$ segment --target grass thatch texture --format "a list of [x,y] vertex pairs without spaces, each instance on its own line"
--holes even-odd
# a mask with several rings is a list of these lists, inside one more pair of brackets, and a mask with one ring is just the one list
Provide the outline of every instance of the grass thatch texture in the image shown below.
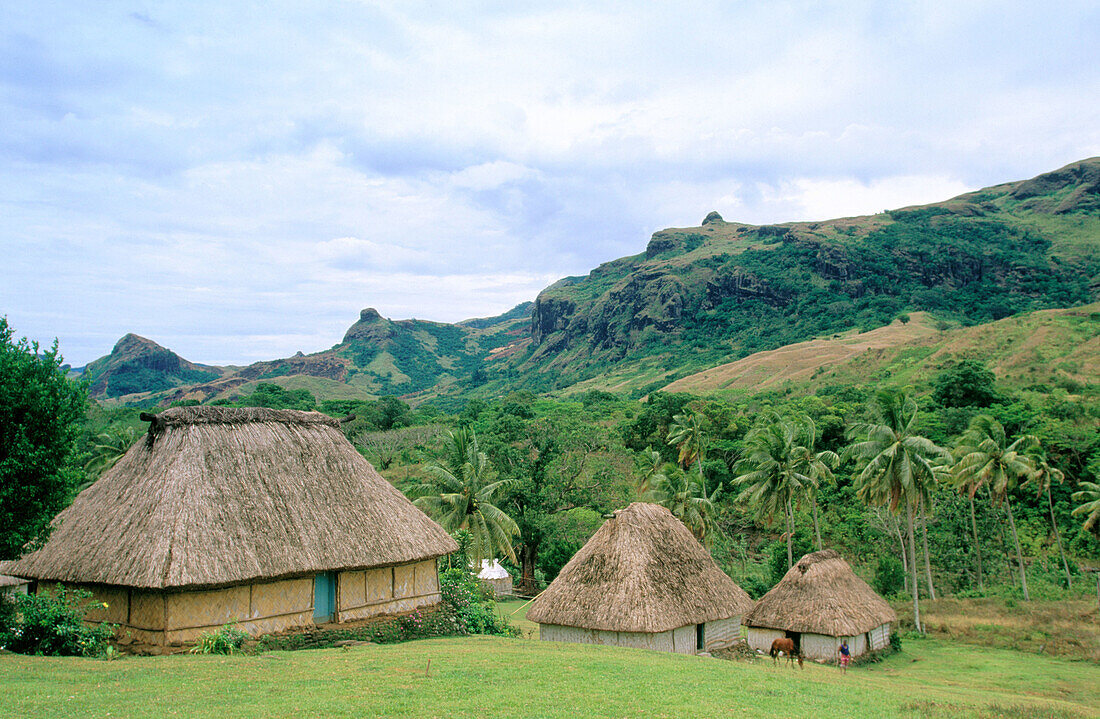
[[789,570],[778,584],[761,598],[743,620],[744,625],[834,636],[852,636],[864,633],[883,624],[897,622],[897,616],[889,604],[864,581],[855,575],[848,563],[834,550],[823,550],[805,555]]
[[621,648],[480,637],[421,640],[404,644],[272,653],[256,656],[203,656],[127,657],[120,661],[0,655],[0,716],[38,716],[213,717],[533,717],[853,717],[1094,717],[1100,702],[1100,666],[931,640],[907,640],[904,651],[878,664],[853,668],[843,675],[834,667],[807,663],[804,670],[772,666],[770,659],[746,663]]
[[528,610],[527,619],[534,622],[608,631],[661,633],[678,627],[742,615],[753,605],[749,596],[723,572],[685,526],[666,509],[657,505],[635,502],[609,519],[563,568],[558,576]]
[[457,549],[455,541],[381,477],[341,434],[338,421],[318,413],[256,408],[189,407],[171,409],[157,416],[154,432],[137,442],[120,461],[56,518],[54,531],[43,548],[22,558],[9,569],[12,574],[40,579],[153,588],[217,586],[325,571],[395,565],[437,557]]

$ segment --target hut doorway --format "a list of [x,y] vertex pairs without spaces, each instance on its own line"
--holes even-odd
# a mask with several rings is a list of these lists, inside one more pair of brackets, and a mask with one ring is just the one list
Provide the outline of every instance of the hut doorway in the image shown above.
[[705,623],[696,624],[696,651],[705,651]]
[[801,641],[801,632],[787,631],[785,633],[786,638],[792,639],[794,644],[794,648],[797,653],[801,655],[800,639]]
[[318,624],[330,622],[335,619],[336,589],[336,575],[333,571],[315,575],[314,592],[314,622]]

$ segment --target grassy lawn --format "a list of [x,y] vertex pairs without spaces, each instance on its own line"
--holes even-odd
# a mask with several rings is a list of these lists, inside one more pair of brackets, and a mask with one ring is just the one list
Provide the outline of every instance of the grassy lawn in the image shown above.
[[510,599],[497,602],[497,612],[509,620],[512,625],[520,629],[525,638],[539,639],[539,624],[526,620],[526,612],[530,605],[530,600]]
[[772,666],[770,661],[746,663],[618,648],[481,637],[425,640],[398,645],[380,645],[231,657],[204,656],[130,657],[115,661],[0,655],[0,716],[250,717],[313,716],[509,717],[644,716],[660,717],[775,716],[921,717],[925,716],[1034,717],[1096,717],[1100,706],[1100,666],[997,649],[980,651],[968,646],[932,639],[907,641],[904,652],[874,666],[853,668],[844,676],[834,668],[807,664],[805,671]]

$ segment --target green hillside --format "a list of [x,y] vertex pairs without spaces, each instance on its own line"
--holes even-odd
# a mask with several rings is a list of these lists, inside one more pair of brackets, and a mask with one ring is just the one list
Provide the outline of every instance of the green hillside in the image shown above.
[[[205,368],[185,362],[163,348],[116,352],[88,366],[94,397],[115,397],[137,393],[142,401],[212,400],[236,397],[265,381],[310,390],[320,399],[364,399],[388,395],[455,406],[468,398],[496,396],[515,389],[572,393],[596,387],[638,396],[703,370],[789,345],[872,331],[913,313],[929,312],[939,325],[969,327],[1035,311],[1079,306],[1100,300],[1100,158],[1091,158],[1029,180],[999,185],[934,204],[861,217],[760,226],[729,222],[712,212],[699,227],[665,229],[654,234],[643,253],[602,264],[586,276],[564,278],[502,316],[449,324],[418,320],[390,320],[367,308],[338,345],[325,351],[236,368]],[[1081,374],[1063,366],[1067,378]]]
[[605,263],[584,278],[567,278],[544,290],[535,301],[530,348],[511,365],[542,390],[561,389],[595,377],[647,374],[663,368],[666,381],[696,369],[817,337],[884,326],[904,312],[927,311],[941,319],[967,325],[997,320],[1022,312],[1084,304],[1100,297],[1100,159],[1092,158],[1027,181],[997,186],[940,203],[869,216],[810,223],[756,226],[725,222],[713,212],[700,227],[663,230],[654,235],[644,254]]

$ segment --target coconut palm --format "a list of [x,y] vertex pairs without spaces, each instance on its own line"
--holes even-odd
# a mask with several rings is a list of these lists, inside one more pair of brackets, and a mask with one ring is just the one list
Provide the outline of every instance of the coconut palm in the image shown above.
[[676,446],[679,450],[678,460],[681,467],[687,468],[703,459],[703,439],[701,423],[697,415],[693,413],[684,413],[673,416],[673,422],[669,426],[667,441],[670,446]]
[[1039,444],[1037,438],[1031,435],[1024,435],[1010,442],[1002,425],[989,415],[978,415],[972,419],[955,452],[958,459],[953,470],[956,482],[969,488],[970,496],[981,487],[988,488],[995,504],[1004,504],[1018,560],[1018,567],[1024,601],[1030,601],[1022,553],[1009,498],[1010,491],[1015,488],[1021,479],[1028,477],[1035,471],[1034,462],[1025,454]]
[[1048,501],[1048,507],[1053,531],[1059,551],[1068,588],[1072,587],[1072,580],[1054,512],[1050,486],[1054,483],[1061,484],[1065,481],[1065,473],[1050,465],[1045,456],[1037,452],[1033,458],[1035,470],[1028,478],[1028,483],[1036,485],[1037,497],[1045,493]]
[[984,592],[984,586],[982,560],[979,538],[976,525],[976,519],[974,501],[974,495],[981,486],[975,483],[973,479],[962,480],[953,475],[953,479],[954,485],[959,492],[967,495],[969,505],[972,531],[972,542],[976,557],[977,568],[976,568],[979,591]]
[[869,505],[885,505],[894,513],[904,507],[906,516],[910,575],[913,600],[915,629],[921,631],[913,514],[936,476],[936,465],[949,460],[950,454],[930,440],[915,433],[918,410],[916,401],[906,393],[895,390],[882,390],[876,395],[871,408],[874,415],[874,422],[855,424],[849,431],[849,438],[856,440],[845,449],[844,455],[859,461],[862,468],[856,478],[857,496]]
[[808,473],[807,450],[800,443],[802,428],[797,424],[783,419],[773,412],[746,435],[742,457],[734,467],[738,475],[733,481],[736,485],[743,488],[736,500],[753,508],[758,515],[771,522],[776,515],[782,514],[786,521],[788,568],[793,567],[793,502],[816,487],[816,477]]
[[1083,503],[1072,511],[1073,516],[1082,515],[1086,516],[1083,528],[1100,538],[1100,484],[1089,482],[1080,482],[1078,486],[1079,490],[1072,495],[1072,500]]
[[663,464],[660,453],[651,447],[647,447],[639,455],[635,457],[635,463],[639,477],[636,487],[637,496],[641,497],[651,490],[654,478],[660,471]]
[[816,452],[817,433],[816,426],[811,417],[806,416],[801,419],[801,432],[800,443],[795,452],[796,458],[803,468],[803,472],[814,479],[813,486],[806,493],[811,505],[816,547],[819,552],[823,548],[819,526],[818,513],[817,492],[823,482],[831,483],[836,481],[832,472],[839,464],[839,456],[834,452],[828,450]]
[[652,488],[646,493],[646,499],[666,508],[689,529],[701,543],[707,546],[717,529],[714,519],[714,505],[719,489],[709,498],[704,492],[704,481],[697,462],[688,471],[672,463],[665,463],[652,479]]
[[92,449],[93,455],[85,465],[87,471],[100,474],[113,466],[130,448],[137,440],[141,433],[139,429],[132,427],[117,427],[97,435]]
[[495,505],[516,484],[515,480],[495,480],[495,475],[485,454],[479,450],[475,432],[467,428],[448,433],[448,453],[444,465],[434,464],[425,468],[429,479],[409,490],[415,504],[431,516],[446,530],[453,533],[463,528],[470,533],[470,559],[479,564],[482,559],[504,556],[516,562],[512,541],[520,535],[515,521]]

